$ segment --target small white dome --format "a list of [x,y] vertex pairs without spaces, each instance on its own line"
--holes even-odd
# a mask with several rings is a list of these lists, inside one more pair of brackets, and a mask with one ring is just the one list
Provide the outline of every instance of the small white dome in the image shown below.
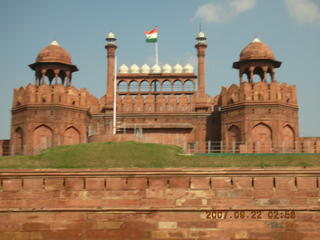
[[58,42],[55,40],[51,42],[50,45],[59,46],[60,46]]
[[123,64],[119,67],[119,73],[124,73],[125,74],[129,72],[129,67],[128,69],[127,65]]
[[162,68],[162,72],[165,73],[171,73],[172,72],[172,68],[169,64],[165,64]]
[[130,70],[131,73],[139,73],[139,69],[140,70],[138,66],[136,64],[132,64],[134,65],[131,65]]
[[161,67],[157,64],[156,64],[152,66],[151,72],[154,73],[161,73]]
[[197,37],[200,38],[204,38],[205,36],[204,32],[200,31],[202,32],[199,32]]
[[187,64],[185,65],[183,71],[184,69],[184,73],[193,73],[194,69],[192,65],[191,64]]
[[181,65],[180,64],[176,64],[173,69],[173,72],[176,73],[182,73],[183,71],[183,69]]
[[257,37],[255,37],[252,42],[252,43],[259,42],[260,44],[261,40]]
[[145,64],[141,67],[141,73],[146,73],[144,74],[149,73],[150,73],[150,69],[149,65]]
[[108,38],[115,38],[115,34],[113,32],[109,32],[108,34]]

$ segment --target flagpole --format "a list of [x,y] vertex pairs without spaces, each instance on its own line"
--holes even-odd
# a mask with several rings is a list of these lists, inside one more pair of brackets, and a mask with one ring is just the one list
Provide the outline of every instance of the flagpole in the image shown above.
[[159,65],[158,58],[158,39],[155,44],[155,51],[156,65]]
[[114,78],[114,97],[113,101],[114,99],[113,108],[113,135],[117,134],[116,133],[116,114],[117,102],[116,104],[117,96],[117,80],[116,82],[117,74],[117,56],[115,56],[115,61]]

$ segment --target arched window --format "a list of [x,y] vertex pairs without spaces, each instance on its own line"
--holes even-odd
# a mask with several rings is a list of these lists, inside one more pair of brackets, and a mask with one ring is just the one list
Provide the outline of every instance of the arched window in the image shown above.
[[160,82],[158,80],[154,80],[153,82],[152,80],[151,87],[151,91],[158,92],[156,91],[160,91]]
[[33,137],[34,149],[36,150],[40,150],[45,149],[52,146],[52,141],[53,133],[51,129],[48,126],[44,125],[40,125],[40,126],[36,128],[33,132]]
[[138,83],[135,81],[131,81],[129,84],[129,92],[138,92]]
[[227,104],[233,104],[234,102],[235,101],[231,98],[229,99]]
[[145,92],[151,91],[150,90],[150,86],[148,82],[144,80],[144,82],[143,80],[140,84],[140,91]]
[[228,150],[233,152],[237,152],[239,151],[239,147],[241,140],[241,132],[239,127],[234,125],[232,125],[228,130],[228,148],[229,148]]
[[272,132],[271,128],[267,125],[263,123],[258,123],[260,124],[255,125],[251,132],[251,136],[253,143],[254,152],[262,153],[269,152],[272,150]]
[[23,154],[23,150],[24,138],[23,129],[21,127],[17,127],[19,128],[16,128],[15,133],[15,143],[14,147],[15,153],[16,155],[20,155]]
[[173,84],[173,91],[182,91],[183,89],[183,85],[181,81],[180,80],[176,80]]
[[66,129],[63,136],[64,145],[80,144],[81,142],[80,134],[78,130],[74,127],[70,127]]
[[184,91],[194,91],[194,84],[191,80],[187,80],[184,84]]
[[282,147],[283,152],[292,152],[295,147],[295,136],[293,128],[289,125],[285,125],[282,131],[283,138]]
[[128,90],[128,84],[124,81],[123,80],[119,82],[118,87],[118,91],[121,92],[127,92]]
[[172,91],[172,85],[170,81],[166,80],[162,83],[162,86],[161,91]]

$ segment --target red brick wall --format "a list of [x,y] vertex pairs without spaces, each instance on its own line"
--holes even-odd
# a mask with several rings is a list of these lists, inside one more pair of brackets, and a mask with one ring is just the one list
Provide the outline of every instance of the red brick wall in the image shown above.
[[0,240],[44,240],[85,239],[89,240],[108,239],[135,239],[139,240],[156,239],[186,240],[193,239],[201,240],[218,239],[259,239],[278,240],[289,239],[306,240],[320,239],[320,192],[319,183],[320,169],[295,169],[278,170],[270,169],[259,170],[239,169],[222,170],[212,169],[179,169],[95,170],[90,171],[78,170],[27,170],[1,170],[0,175]]

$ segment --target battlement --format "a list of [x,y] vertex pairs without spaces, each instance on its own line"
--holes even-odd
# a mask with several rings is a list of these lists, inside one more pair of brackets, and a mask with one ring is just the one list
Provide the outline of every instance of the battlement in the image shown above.
[[221,107],[227,106],[232,104],[245,103],[255,103],[259,102],[268,103],[279,103],[291,105],[297,105],[296,89],[295,85],[288,85],[287,83],[271,82],[273,83],[262,82],[252,83],[248,82],[244,82],[239,85],[233,84],[229,87],[222,87],[221,94]]
[[13,105],[13,109],[16,109],[22,106],[27,105],[61,105],[85,109],[89,109],[93,112],[98,112],[100,105],[98,99],[91,94],[86,88],[78,89],[74,86],[54,85],[46,85],[46,84],[38,86],[36,85],[28,84],[27,86],[14,89]]

